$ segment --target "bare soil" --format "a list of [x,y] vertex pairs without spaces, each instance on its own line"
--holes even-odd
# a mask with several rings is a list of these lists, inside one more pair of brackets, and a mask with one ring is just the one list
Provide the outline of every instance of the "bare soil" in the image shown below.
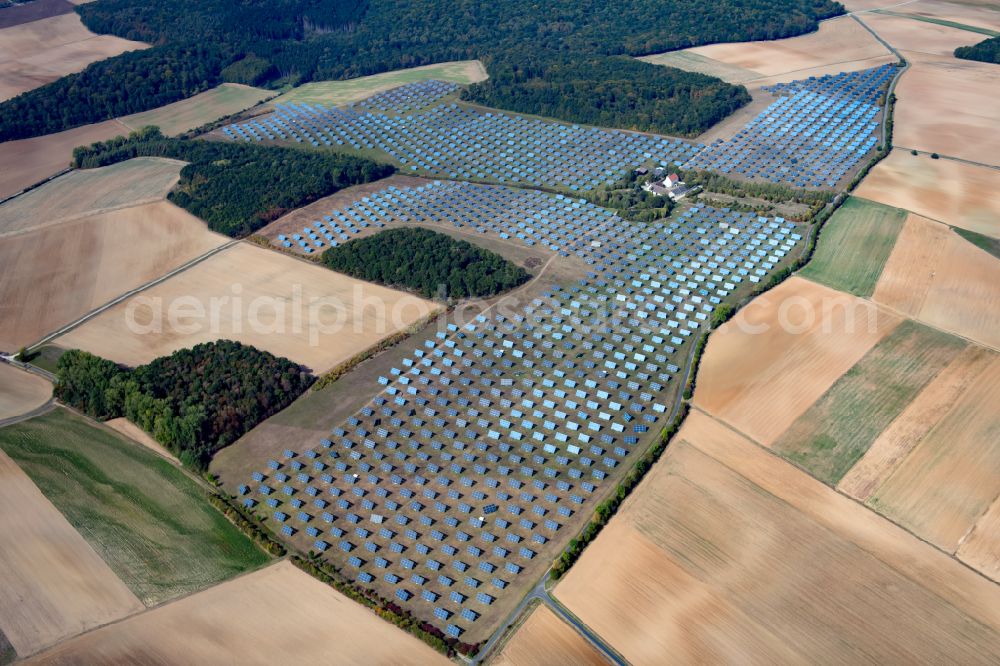
[[5,363],[0,363],[0,420],[25,414],[39,407],[47,402],[52,394],[52,385],[45,379]]
[[[12,351],[31,344],[127,291],[143,284],[222,244],[227,239],[207,230],[202,221],[170,203],[158,202],[119,210],[0,239],[0,265],[5,266],[0,278],[0,349]],[[105,339],[105,345],[115,346],[118,341]]]
[[58,339],[60,346],[81,348],[133,367],[183,348],[217,339],[234,339],[295,361],[319,374],[429,314],[441,305],[399,291],[364,282],[302,260],[240,242],[103,313]]
[[1000,264],[995,257],[960,236],[944,225],[910,214],[883,271],[872,299],[921,321],[996,349],[1000,347]]
[[577,632],[565,623],[546,606],[542,605],[534,610],[525,623],[521,626],[496,658],[490,662],[494,666],[603,666],[608,663],[599,652]]

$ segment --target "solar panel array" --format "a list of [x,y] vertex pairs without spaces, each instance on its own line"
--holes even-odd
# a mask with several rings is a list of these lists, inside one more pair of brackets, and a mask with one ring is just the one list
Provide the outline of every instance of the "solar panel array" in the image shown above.
[[354,105],[357,108],[373,111],[379,111],[401,114],[423,109],[436,103],[446,96],[457,90],[459,86],[455,83],[429,80],[401,86],[372,96]]
[[[786,221],[707,207],[693,207],[664,223],[638,225],[601,212],[601,248],[589,246],[595,271],[573,286],[555,286],[518,312],[483,316],[461,328],[453,324],[425,342],[371,387],[376,397],[306,452],[289,451],[252,474],[253,483],[244,488],[246,506],[259,507],[273,528],[298,536],[364,586],[377,583],[417,617],[440,624],[449,635],[461,636],[519,577],[550,540],[565,542],[564,526],[573,515],[593,512],[593,498],[637,445],[661,426],[670,409],[659,400],[682,366],[686,345],[723,299],[744,280],[761,281],[801,239]],[[461,187],[444,183],[407,194],[418,199]],[[575,220],[590,225],[591,206],[579,206]],[[381,202],[402,196],[398,190],[385,190]]]
[[532,190],[449,181],[434,181],[418,187],[388,187],[335,210],[290,237],[279,235],[277,241],[287,248],[297,248],[307,253],[348,240],[368,228],[382,228],[388,223],[426,223],[447,224],[463,230],[495,235],[504,239],[517,239],[528,245],[543,247],[564,256],[573,254],[590,262],[593,252],[590,244],[601,236],[595,232],[611,221],[614,213],[581,200]]
[[878,124],[875,119],[880,110],[879,99],[893,74],[893,64],[861,71],[816,77],[765,88],[780,98],[728,141],[718,140],[684,165],[689,168],[706,169],[776,182],[785,182],[800,187],[834,187],[876,145]]
[[616,181],[630,169],[651,162],[666,166],[682,164],[701,149],[700,145],[658,136],[564,124],[502,113],[485,112],[453,104],[439,104],[404,116],[350,107],[345,109],[304,104],[279,105],[274,113],[222,128],[223,133],[231,139],[251,141],[293,141],[319,147],[347,147],[359,150],[379,150],[399,161],[405,171],[419,175],[588,191]]

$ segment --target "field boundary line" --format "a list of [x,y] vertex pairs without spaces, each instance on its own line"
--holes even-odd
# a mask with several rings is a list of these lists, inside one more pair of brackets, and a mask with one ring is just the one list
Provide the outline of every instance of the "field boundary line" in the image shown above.
[[[863,62],[885,57],[894,54],[889,53],[864,58],[859,58],[840,61],[820,65],[781,72],[765,76],[757,77],[740,82],[740,85],[762,81],[774,78],[802,72],[806,72],[823,67],[827,67],[835,65],[840,65],[857,62]],[[847,18],[847,16],[841,16],[840,18]]]
[[0,240],[21,236],[40,231],[83,220],[92,217],[166,201],[166,196],[160,196],[141,199],[129,203],[86,211],[61,218],[57,218],[50,221],[30,228],[6,232],[0,232]]
[[[958,557],[958,552],[964,544],[966,540],[976,529],[980,520],[986,515],[997,501],[1000,500],[1000,492],[998,492],[991,501],[987,503],[986,507],[971,523],[969,528],[957,542],[954,554],[957,559]],[[951,414],[953,410],[950,410],[948,414]],[[998,579],[997,583],[1000,583]]]
[[19,655],[18,663],[30,657],[39,657],[67,643],[100,630],[117,625],[208,591],[220,586],[236,581],[247,576],[255,574],[280,564],[289,557],[285,556],[280,558],[276,558],[265,566],[239,573],[231,577],[208,586],[202,589],[195,590],[152,606],[147,606],[140,610],[100,625],[93,626],[79,633],[46,646],[29,655]]
[[[692,405],[693,409],[746,440],[781,463],[786,463],[825,488],[848,500],[872,515],[898,528],[913,538],[995,586],[997,582],[960,559],[955,554],[941,548],[908,528],[853,497],[813,476],[810,472],[793,461],[785,458],[726,421],[699,407]],[[937,598],[950,607],[955,608],[954,604],[935,591],[923,586],[920,580],[903,571],[859,543],[851,541],[856,547],[870,555]],[[761,488],[764,492],[808,517],[820,527],[835,534],[840,534],[787,501],[765,489]],[[692,445],[734,473],[744,476],[739,470],[733,468],[696,446]],[[996,630],[984,624],[977,618],[969,615],[968,618],[984,628]]]
[[631,663],[594,630],[571,611],[560,601],[546,590],[545,597],[546,605],[566,623],[598,650],[616,666],[625,666]]
[[920,0],[905,0],[905,1],[882,7],[865,9],[861,9],[853,12],[848,12],[845,16],[854,16],[858,14],[869,13],[880,10],[884,10],[907,5],[916,3]]
[[195,266],[209,258],[226,250],[242,241],[238,239],[233,239],[199,256],[153,280],[143,284],[119,296],[91,311],[76,320],[45,336],[27,347],[29,351],[47,343],[76,328],[114,306]]
[[[909,320],[941,333],[960,339],[970,344],[996,352],[1000,352],[1000,348],[984,342],[970,338],[965,335],[940,327],[885,304],[874,300],[870,297],[857,296],[829,286],[800,273],[795,273],[796,277],[846,296],[867,302],[882,312],[898,316],[905,320]],[[945,226],[950,226],[943,223],[939,223]]]
[[893,146],[900,150],[913,152],[914,150],[917,154],[930,155],[938,154],[938,159],[948,160],[984,168],[1000,171],[1000,165],[996,165],[978,162],[939,153],[901,146]]

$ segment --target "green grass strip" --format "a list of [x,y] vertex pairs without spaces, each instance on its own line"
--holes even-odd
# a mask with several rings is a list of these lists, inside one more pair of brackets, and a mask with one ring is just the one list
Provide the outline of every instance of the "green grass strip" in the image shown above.
[[857,198],[851,197],[839,208],[825,225],[820,235],[815,253],[809,263],[801,272],[803,276],[833,288],[866,298],[872,294],[904,223],[907,215],[906,211]]
[[882,9],[875,9],[873,13],[905,18],[944,26],[993,37],[1000,36],[1000,32],[990,29],[937,18],[922,16]]
[[[773,449],[801,466],[820,479],[834,486],[864,454],[877,438],[933,378],[957,356],[966,345],[963,340],[906,319],[832,385],[828,391],[789,427],[774,445]],[[866,321],[858,321],[858,325],[865,325]]]
[[953,231],[973,244],[994,256],[1000,259],[1000,239],[995,238],[976,232],[956,227],[952,227]]
[[23,470],[132,591],[147,605],[159,603],[206,587],[266,563],[270,559],[208,502],[206,491],[173,464],[121,436],[98,427],[68,411],[60,408],[40,417],[0,430],[0,446]]

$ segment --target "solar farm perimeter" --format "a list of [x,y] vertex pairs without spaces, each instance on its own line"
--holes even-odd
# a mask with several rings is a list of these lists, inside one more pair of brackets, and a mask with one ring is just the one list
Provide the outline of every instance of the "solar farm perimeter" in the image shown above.
[[[773,91],[777,98],[745,131],[761,135],[750,144],[739,137],[707,147],[667,137],[557,123],[457,104],[455,84],[429,80],[397,88],[343,108],[296,103],[213,132],[215,138],[302,144],[392,158],[407,174],[444,179],[413,187],[388,187],[339,206],[294,235],[277,237],[274,242],[309,255],[386,224],[454,225],[456,229],[546,249],[559,261],[585,262],[592,270],[576,283],[553,284],[528,304],[486,313],[463,327],[452,323],[371,384],[372,400],[325,436],[264,458],[238,488],[244,504],[297,549],[316,553],[344,575],[464,642],[485,641],[539,577],[673,415],[695,341],[719,305],[734,301],[799,254],[804,232],[785,220],[694,205],[657,224],[634,223],[571,195],[617,181],[625,170],[648,164],[711,167],[740,176],[819,188],[842,182],[874,147],[880,96],[891,67],[789,83]],[[554,188],[566,194],[551,194],[524,187]]]
[[568,249],[595,269],[579,284],[555,286],[517,313],[482,315],[466,327],[448,326],[371,385],[376,394],[370,403],[308,448],[264,461],[240,489],[245,505],[266,516],[268,525],[301,550],[319,552],[345,575],[465,641],[481,641],[540,576],[639,451],[645,448],[670,416],[693,339],[722,300],[769,275],[799,247],[801,238],[791,223],[696,206],[664,224],[631,224],[589,204],[542,194],[588,221],[592,231]]
[[221,128],[214,136],[236,140],[291,143],[355,151],[393,160],[406,172],[415,175],[559,189],[566,192],[589,191],[618,180],[625,169],[652,163],[667,167],[711,168],[735,177],[790,183],[799,187],[832,187],[845,183],[852,171],[874,152],[881,113],[880,101],[895,67],[887,65],[866,70],[819,77],[777,85],[769,90],[777,99],[730,141],[720,140],[708,146],[656,135],[564,124],[455,103],[457,84],[430,80],[379,93],[362,102],[342,107],[297,103],[277,105],[275,112]]

